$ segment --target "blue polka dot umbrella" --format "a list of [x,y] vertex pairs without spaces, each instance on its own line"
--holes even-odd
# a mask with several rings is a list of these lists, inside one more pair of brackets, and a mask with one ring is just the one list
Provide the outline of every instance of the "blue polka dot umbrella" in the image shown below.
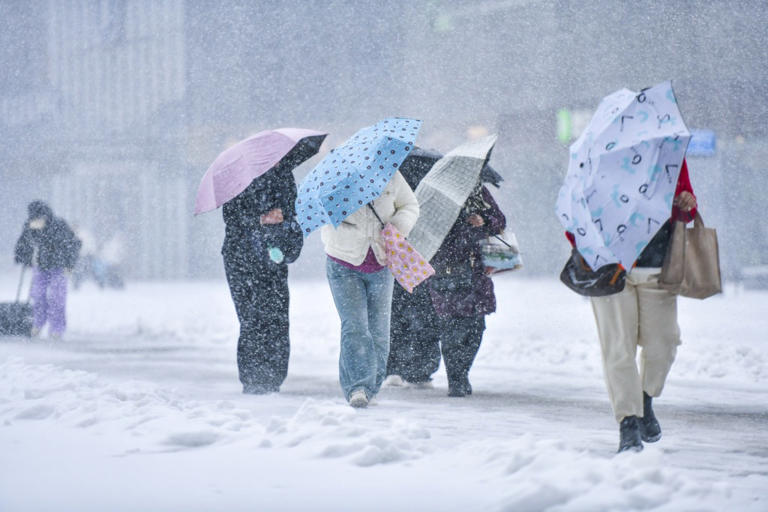
[[389,118],[360,130],[342,145],[332,150],[306,177],[299,186],[296,204],[297,217],[305,236],[326,223],[337,226],[347,217],[379,196],[414,146],[414,141],[421,126],[421,120],[402,118]]

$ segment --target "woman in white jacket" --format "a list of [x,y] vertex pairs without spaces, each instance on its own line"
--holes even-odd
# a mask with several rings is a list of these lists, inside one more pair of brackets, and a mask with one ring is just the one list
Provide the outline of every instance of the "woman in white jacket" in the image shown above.
[[326,266],[328,280],[341,323],[341,347],[339,365],[340,383],[345,396],[352,407],[366,407],[379,390],[385,376],[389,349],[390,318],[393,277],[385,266],[386,256],[381,233],[383,223],[391,223],[406,237],[418,219],[419,207],[414,193],[400,173],[396,171],[381,196],[348,217],[337,227],[327,225],[322,228],[321,235],[328,257]]

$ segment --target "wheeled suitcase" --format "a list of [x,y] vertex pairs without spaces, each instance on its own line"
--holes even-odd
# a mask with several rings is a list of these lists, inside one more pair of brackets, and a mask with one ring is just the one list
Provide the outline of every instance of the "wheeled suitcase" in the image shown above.
[[28,302],[20,302],[20,296],[25,270],[25,266],[22,271],[15,302],[7,303],[0,303],[0,336],[23,336],[30,337],[33,325],[33,314],[32,305]]

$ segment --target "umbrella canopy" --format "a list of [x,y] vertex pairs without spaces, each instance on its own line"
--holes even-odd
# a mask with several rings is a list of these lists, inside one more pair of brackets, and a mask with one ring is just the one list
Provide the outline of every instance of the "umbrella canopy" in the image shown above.
[[201,181],[197,194],[194,213],[198,214],[215,209],[240,194],[255,179],[274,167],[283,160],[293,169],[317,153],[327,133],[297,128],[283,128],[279,129],[262,131],[232,146],[220,154],[206,172]]
[[428,150],[415,146],[403,162],[400,168],[400,172],[413,191],[415,190],[420,182],[438,160],[444,155],[432,150]]
[[[428,150],[415,146],[403,162],[400,168],[401,173],[408,183],[411,188],[415,190],[420,182],[436,162],[441,159],[444,155],[434,150]],[[487,162],[482,169],[480,178],[482,182],[489,183],[498,188],[503,179]]]
[[575,235],[577,248],[593,271],[609,263],[619,263],[629,270],[660,227],[669,219],[680,167],[691,135],[683,121],[671,84],[667,81],[636,93],[623,88],[602,100],[584,132],[570,148],[571,156],[565,181],[560,191],[556,207],[557,215],[565,229]]
[[438,161],[421,181],[415,191],[420,207],[419,219],[409,235],[409,240],[424,258],[430,260],[437,251],[456,220],[467,199],[480,180],[481,172],[497,139],[496,134],[466,143],[454,149]]
[[305,236],[324,224],[338,225],[347,217],[382,194],[384,189],[413,147],[413,143],[421,126],[421,121],[407,118],[388,118],[359,131],[342,145],[332,150],[306,177],[300,185],[296,205],[297,216]]

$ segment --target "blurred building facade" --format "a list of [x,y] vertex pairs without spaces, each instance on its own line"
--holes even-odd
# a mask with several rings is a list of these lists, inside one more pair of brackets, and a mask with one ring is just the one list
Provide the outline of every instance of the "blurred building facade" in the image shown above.
[[[518,235],[531,274],[556,275],[568,252],[552,206],[566,168],[567,147],[556,139],[557,111],[590,112],[604,95],[622,87],[636,89],[672,78],[688,127],[713,130],[718,142],[713,157],[690,157],[692,177],[707,223],[720,228],[724,267],[733,276],[744,266],[768,263],[768,232],[741,222],[745,213],[757,212],[755,191],[768,188],[768,70],[764,57],[768,3],[748,0],[737,5],[724,1],[673,3],[655,0],[646,3],[510,0],[394,1],[308,0],[32,0],[0,3],[0,61],[13,71],[0,77],[0,157],[4,210],[0,251],[9,255],[31,198],[49,199],[57,212],[103,239],[118,230],[127,237],[126,266],[135,278],[166,278],[220,275],[219,245],[224,232],[218,212],[192,218],[195,189],[208,164],[229,144],[258,130],[278,126],[302,126],[330,131],[329,145],[339,143],[358,128],[389,115],[413,116],[425,120],[419,144],[445,152],[474,133],[499,132],[500,138],[491,161],[507,180],[495,194]],[[321,257],[317,236],[310,237],[306,258]]]

